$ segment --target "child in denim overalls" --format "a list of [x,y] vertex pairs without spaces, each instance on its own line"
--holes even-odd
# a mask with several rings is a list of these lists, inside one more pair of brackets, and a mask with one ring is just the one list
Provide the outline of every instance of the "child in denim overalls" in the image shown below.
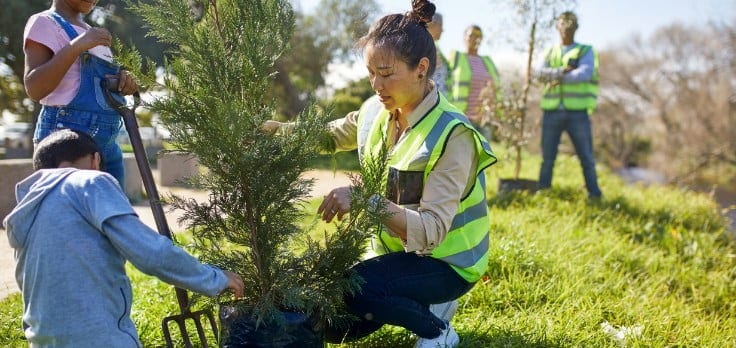
[[122,122],[119,115],[105,100],[100,82],[107,78],[116,78],[118,82],[116,97],[122,101],[122,96],[134,93],[138,87],[132,76],[111,61],[110,45],[111,41],[110,33],[102,28],[89,27],[83,20],[83,16],[91,11],[97,1],[69,0],[54,0],[50,9],[31,16],[27,22],[24,34],[25,71],[24,79],[26,91],[30,98],[43,104],[33,139],[34,145],[58,128],[69,128],[87,133],[92,136],[102,152],[104,170],[113,175],[122,186],[124,182],[122,152],[116,141]]

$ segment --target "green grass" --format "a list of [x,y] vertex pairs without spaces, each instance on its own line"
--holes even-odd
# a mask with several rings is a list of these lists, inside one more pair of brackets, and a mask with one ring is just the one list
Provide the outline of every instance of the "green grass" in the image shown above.
[[5,347],[20,347],[27,346],[22,330],[21,316],[23,307],[22,306],[22,299],[20,293],[16,293],[9,296],[0,301],[0,346]]
[[[511,177],[512,161],[503,161],[491,169],[488,174],[491,220],[491,258],[488,275],[460,300],[460,308],[452,322],[461,337],[462,347],[736,347],[736,256],[733,239],[729,236],[716,204],[704,195],[667,187],[626,186],[605,168],[598,168],[604,198],[600,201],[587,201],[578,161],[563,155],[557,163],[553,189],[535,194],[515,193],[496,196],[496,180]],[[131,268],[135,291],[133,316],[145,344],[152,347],[161,345],[160,320],[177,311],[172,288]],[[0,303],[0,346],[25,346],[20,328],[21,299],[15,294]],[[365,339],[353,345],[331,345],[337,347],[412,347],[413,339],[404,329],[387,326]],[[621,343],[601,327],[606,323],[615,328],[638,328],[640,335],[629,335]],[[535,179],[540,159],[528,155],[522,177]],[[311,214],[317,207],[317,201],[308,204],[305,226],[315,222]]]
[[322,169],[344,171],[358,171],[360,165],[358,159],[357,150],[346,152],[339,152],[332,155],[320,155],[312,162],[312,167],[316,169]]

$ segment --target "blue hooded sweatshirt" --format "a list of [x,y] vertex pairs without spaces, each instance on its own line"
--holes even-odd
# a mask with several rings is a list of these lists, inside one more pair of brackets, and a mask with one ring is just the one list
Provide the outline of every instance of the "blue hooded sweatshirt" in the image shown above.
[[26,338],[32,347],[140,347],[141,343],[130,315],[132,296],[131,285],[124,268],[126,259],[143,272],[157,277],[168,283],[209,296],[215,296],[227,286],[227,277],[220,269],[202,263],[142,223],[138,218],[120,187],[111,175],[99,171],[62,168],[37,171],[16,186],[17,206],[3,221],[10,244],[15,250],[16,268],[15,277],[22,292],[24,309],[22,322]]

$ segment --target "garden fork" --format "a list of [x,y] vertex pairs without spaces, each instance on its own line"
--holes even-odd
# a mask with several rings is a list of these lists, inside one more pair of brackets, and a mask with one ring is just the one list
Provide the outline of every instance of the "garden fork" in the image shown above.
[[[101,82],[101,86],[108,104],[116,110],[122,117],[132,145],[135,157],[149,201],[157,228],[159,234],[173,240],[162,206],[141,138],[135,113],[135,108],[140,105],[140,96],[137,91],[134,95],[134,104],[130,107],[115,99],[109,90],[115,85],[105,78]],[[202,310],[191,312],[189,298],[186,290],[175,287],[176,295],[180,310],[179,314],[168,316],[162,320],[162,328],[167,347],[174,347],[169,325],[173,322],[178,326],[184,345],[188,348],[193,347],[186,325],[187,320],[191,320],[195,325],[198,338],[202,347],[208,348],[206,333],[202,321],[202,317],[206,317],[210,324],[214,336],[217,340],[218,333],[214,315],[210,310]]]

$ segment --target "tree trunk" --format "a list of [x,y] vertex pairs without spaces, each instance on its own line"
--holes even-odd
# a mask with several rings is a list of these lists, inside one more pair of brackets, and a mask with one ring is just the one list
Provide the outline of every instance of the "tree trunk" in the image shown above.
[[[527,113],[527,104],[529,91],[531,86],[532,76],[532,62],[534,51],[537,19],[535,16],[535,20],[532,23],[530,30],[528,45],[528,51],[525,78],[521,104],[522,108],[520,112],[520,118],[517,129],[518,133],[516,138],[522,140],[524,136],[525,125]],[[522,161],[521,157],[522,153],[521,144],[517,143],[515,146],[516,158],[515,172],[514,177],[518,180],[520,176]]]

